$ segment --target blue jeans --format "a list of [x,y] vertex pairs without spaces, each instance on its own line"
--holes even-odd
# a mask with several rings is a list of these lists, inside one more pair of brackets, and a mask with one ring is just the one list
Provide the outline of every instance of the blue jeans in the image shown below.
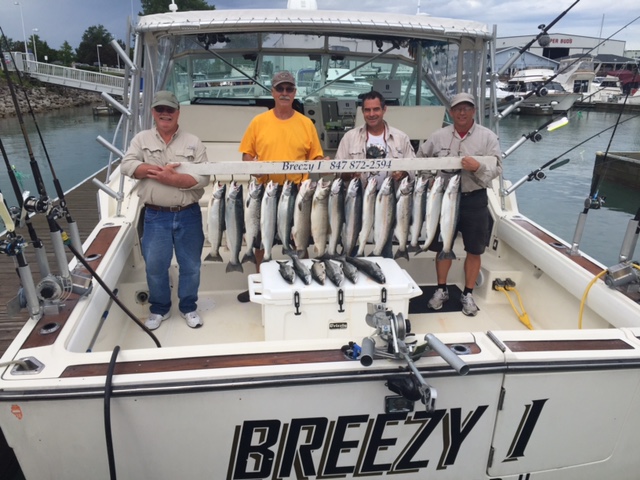
[[162,212],[146,208],[144,220],[144,229],[141,243],[143,256],[146,264],[146,273],[150,296],[150,313],[164,315],[171,310],[171,291],[169,279],[169,270],[174,250],[179,268],[179,283],[178,287],[179,309],[181,313],[188,313],[196,310],[200,280],[201,257],[204,240],[201,211],[197,203],[191,207],[180,212]]

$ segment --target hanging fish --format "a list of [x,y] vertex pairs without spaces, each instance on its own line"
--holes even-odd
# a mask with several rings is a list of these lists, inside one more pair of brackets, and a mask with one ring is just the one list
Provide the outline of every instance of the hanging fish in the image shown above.
[[248,197],[246,202],[245,217],[245,239],[247,250],[241,261],[243,263],[250,261],[256,263],[254,248],[259,248],[260,228],[260,220],[262,197],[264,193],[264,186],[252,180],[248,188]]
[[344,200],[343,181],[339,177],[333,180],[329,200],[329,216],[330,232],[329,243],[327,249],[327,254],[330,256],[335,256],[337,252],[337,246],[340,240],[344,218]]
[[416,254],[428,250],[428,248],[434,240],[439,222],[444,191],[444,178],[441,176],[437,176],[427,193],[427,198],[425,218],[425,238],[423,242],[422,247]]
[[345,221],[342,235],[343,251],[343,255],[353,255],[362,225],[362,219],[363,199],[361,182],[359,177],[355,177],[350,182],[348,187],[344,204],[345,216],[344,214]]
[[225,227],[225,206],[226,184],[218,181],[214,186],[214,190],[209,203],[208,210],[208,239],[211,245],[211,250],[205,259],[218,262],[222,262],[222,258],[219,253],[220,248]]
[[277,233],[283,246],[283,254],[291,250],[291,234],[296,196],[296,189],[295,184],[288,180],[286,180],[283,186],[278,203],[277,216]]
[[443,249],[437,256],[438,259],[447,259],[451,260],[456,258],[455,254],[452,250],[456,232],[459,207],[460,197],[460,175],[454,175],[449,181],[443,195],[440,218],[440,227],[443,245]]
[[321,179],[318,183],[312,200],[311,217],[311,234],[314,244],[314,251],[317,258],[323,256],[326,250],[329,232],[329,214],[328,207],[331,185],[331,181],[327,179]]
[[359,246],[358,249],[357,256],[363,256],[365,248],[372,230],[375,218],[375,207],[377,192],[377,181],[375,177],[370,177],[367,182],[364,194],[363,203],[362,226],[359,234],[358,241]]
[[309,245],[311,233],[311,210],[313,197],[316,187],[316,183],[308,179],[303,181],[296,197],[294,210],[292,234],[298,255],[305,256]]
[[244,227],[243,187],[234,180],[230,185],[227,195],[225,210],[226,238],[227,246],[231,254],[230,260],[226,268],[226,272],[238,271],[243,273],[243,268],[239,259],[239,255],[242,243],[242,239]]
[[402,257],[409,261],[409,256],[407,246],[411,221],[411,215],[413,199],[413,195],[414,181],[409,177],[404,177],[400,183],[396,196],[396,223],[394,233],[399,245],[394,257],[396,259]]
[[263,260],[266,262],[270,261],[272,257],[272,250],[275,237],[277,220],[277,198],[278,184],[271,181],[268,182],[261,204],[260,229],[261,233],[262,245],[264,252],[264,256]]
[[374,241],[374,249],[371,255],[376,256],[381,256],[384,248],[388,241],[393,230],[395,219],[395,199],[393,183],[393,178],[389,176],[384,180],[380,190],[377,194],[375,208]]
[[413,196],[411,222],[409,241],[412,250],[417,250],[418,246],[419,238],[421,234],[425,219],[427,192],[428,187],[431,176],[424,174],[418,177],[415,182]]

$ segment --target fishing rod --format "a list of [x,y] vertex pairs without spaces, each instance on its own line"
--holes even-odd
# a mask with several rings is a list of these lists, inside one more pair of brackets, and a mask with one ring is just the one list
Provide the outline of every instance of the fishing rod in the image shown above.
[[[70,236],[77,249],[81,250],[82,246],[78,229],[77,224],[73,219],[68,208],[64,191],[58,178],[55,172],[54,166],[47,149],[33,109],[23,79],[22,73],[16,68],[16,75],[24,96],[27,106],[29,112],[39,138],[41,146],[51,172],[55,190],[59,200],[59,205],[62,210],[67,222]],[[0,31],[2,38],[6,40],[4,32],[0,26]],[[14,65],[16,64],[12,53],[8,52]]]
[[570,11],[580,0],[576,0],[576,1],[560,14],[548,25],[542,24],[537,27],[541,30],[539,34],[518,51],[518,55],[515,55],[498,71],[497,76],[503,75],[535,42],[542,39],[546,34],[548,37],[548,31]]
[[[592,209],[599,209],[604,203],[605,198],[600,196],[599,195],[599,188],[595,181],[592,181],[589,197],[585,201],[583,210],[579,215],[569,255],[575,256],[579,254],[579,243],[582,237],[588,212]],[[615,124],[605,152],[605,160],[610,147],[618,127],[630,92],[628,92],[625,98],[617,119]]]
[[[608,37],[602,40],[594,46],[585,52],[568,65],[562,70],[551,76],[535,89],[529,92],[510,105],[502,111],[496,113],[495,117],[499,120],[507,116],[508,115],[527,99],[534,95],[539,96],[546,96],[547,92],[545,86],[557,77],[565,72],[571,67],[580,61],[601,45],[638,20],[640,16],[638,16],[633,19]],[[508,61],[506,65],[510,66],[525,52],[521,50],[518,55],[514,55],[514,57]],[[498,77],[505,72],[504,65],[503,67],[494,78]],[[536,39],[532,40],[526,48],[528,48],[534,43]],[[551,26],[560,18],[553,21]],[[575,4],[580,0],[576,0]]]
[[[44,184],[44,180],[33,152],[15,90],[15,86],[9,74],[6,62],[2,62],[3,68],[18,120],[27,149],[34,178],[40,198],[29,196],[27,191],[23,196],[22,208],[25,221],[29,213],[44,213],[48,222],[54,253],[60,272],[60,276],[54,276],[50,274],[50,270],[44,253],[40,254],[41,265],[43,277],[37,287],[49,310],[52,311],[51,306],[61,307],[61,303],[73,292],[82,295],[88,293],[88,289],[74,284],[69,270],[67,257],[64,248],[64,242],[68,237],[55,221],[55,218],[61,216],[59,207],[53,208],[51,201],[48,196]],[[35,237],[34,246],[42,245],[35,233],[35,229],[30,229],[33,241]],[[4,158],[9,172],[13,172],[7,158]],[[4,53],[0,46],[0,58],[4,58]],[[45,252],[42,247],[39,252]]]
[[[17,300],[20,305],[18,309],[23,306],[28,306],[29,312],[31,318],[39,319],[42,315],[43,311],[37,296],[35,284],[24,251],[25,243],[23,237],[19,235],[15,232],[15,224],[10,211],[1,192],[0,193],[0,217],[4,223],[7,231],[7,238],[0,240],[0,254],[5,254],[14,258],[17,271],[21,281],[22,291],[18,295]],[[8,312],[11,305],[7,305]]]
[[[617,122],[617,125],[612,125],[602,130],[580,142],[547,162],[538,168],[526,175],[511,186],[501,192],[502,196],[507,196],[520,186],[527,181],[538,180],[542,180],[546,177],[542,171],[547,168],[553,170],[569,162],[568,158],[559,162],[558,160],[580,146],[605,132],[612,129],[618,125],[620,125],[636,118],[640,117],[640,114],[636,114],[624,120]],[[558,165],[554,165],[557,161]]]

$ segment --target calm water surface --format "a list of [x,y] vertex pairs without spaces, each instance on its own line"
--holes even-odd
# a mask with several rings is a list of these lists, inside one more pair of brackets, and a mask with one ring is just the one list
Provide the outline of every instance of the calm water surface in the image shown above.
[[[567,240],[572,240],[579,215],[589,194],[596,151],[605,151],[611,140],[611,151],[640,151],[640,117],[636,117],[618,127],[612,140],[612,130],[603,133],[566,154],[562,154],[584,140],[615,124],[618,113],[577,111],[570,114],[570,124],[552,133],[543,131],[543,140],[537,143],[527,142],[504,160],[505,177],[513,183],[555,157],[570,158],[570,163],[552,171],[546,170],[548,174],[546,180],[527,182],[515,191],[521,212],[547,229]],[[66,192],[106,165],[108,153],[95,139],[99,135],[111,141],[118,119],[111,117],[93,117],[91,107],[82,107],[36,116],[56,174]],[[640,192],[611,184],[605,181],[600,187],[599,195],[608,197],[604,207],[589,212],[580,249],[609,266],[616,263],[625,229],[640,205]],[[0,136],[11,162],[24,177],[24,187],[35,193],[35,185],[30,175],[30,161],[17,119],[0,119]],[[504,151],[523,135],[535,130],[546,121],[545,117],[511,115],[500,123],[500,140]],[[47,181],[46,186],[48,195],[55,197],[51,174],[31,118],[24,116],[35,157]],[[4,165],[0,169],[0,187],[10,206],[16,204]],[[633,116],[624,114],[622,121]]]

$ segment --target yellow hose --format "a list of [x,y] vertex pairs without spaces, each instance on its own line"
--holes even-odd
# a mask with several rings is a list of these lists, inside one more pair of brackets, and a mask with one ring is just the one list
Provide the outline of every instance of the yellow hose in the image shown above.
[[[586,288],[581,300],[579,316],[579,321],[578,328],[582,330],[583,320],[583,313],[586,302],[586,299],[589,291],[593,284],[600,278],[605,275],[609,271],[605,269],[594,277],[590,282]],[[634,263],[630,265],[639,270],[640,270],[640,267]]]

